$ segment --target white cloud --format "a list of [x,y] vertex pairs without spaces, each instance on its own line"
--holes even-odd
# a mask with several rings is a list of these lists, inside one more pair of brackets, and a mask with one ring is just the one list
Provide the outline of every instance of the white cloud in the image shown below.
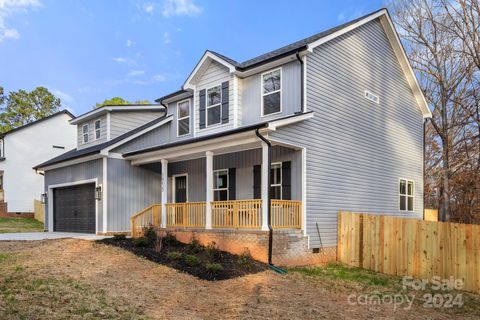
[[21,36],[17,29],[11,27],[6,21],[16,14],[19,13],[24,13],[31,8],[40,6],[41,4],[39,0],[0,0],[0,43],[5,39],[17,39]]
[[130,47],[134,45],[135,43],[133,40],[127,39],[126,44],[127,47]]
[[74,98],[70,95],[57,89],[53,89],[52,92],[53,94],[62,100],[62,102],[71,103],[74,101]]
[[164,32],[163,36],[164,40],[164,44],[168,44],[172,41],[171,40],[169,32]]
[[118,63],[125,63],[127,61],[126,58],[120,57],[114,57],[113,60]]
[[149,14],[153,14],[154,10],[154,4],[150,2],[146,2],[148,3],[143,4],[143,10],[147,13]]
[[145,71],[143,70],[131,70],[127,75],[127,77],[136,77],[141,76],[145,74]]
[[163,9],[162,13],[165,17],[174,16],[196,16],[200,14],[203,10],[203,8],[195,4],[193,0],[166,0]]
[[117,63],[122,64],[136,65],[136,61],[135,60],[128,57],[124,57],[120,56],[118,57],[114,57],[111,59]]

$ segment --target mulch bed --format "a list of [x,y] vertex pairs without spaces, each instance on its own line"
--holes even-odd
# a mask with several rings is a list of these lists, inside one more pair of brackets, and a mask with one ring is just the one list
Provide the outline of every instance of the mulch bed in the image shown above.
[[[251,259],[251,257],[244,255],[240,256],[216,249],[217,250],[210,250],[202,246],[196,245],[186,244],[170,239],[163,244],[160,253],[156,253],[154,243],[143,246],[135,245],[135,239],[128,238],[119,240],[114,238],[99,240],[98,242],[124,249],[149,260],[178,270],[192,275],[201,279],[212,281],[230,279],[267,270],[267,265],[258,261]],[[192,266],[188,264],[185,257],[195,255],[200,260],[200,264]],[[222,266],[223,270],[212,271],[207,269],[207,264],[216,263]],[[181,253],[181,257],[172,257],[171,251]]]

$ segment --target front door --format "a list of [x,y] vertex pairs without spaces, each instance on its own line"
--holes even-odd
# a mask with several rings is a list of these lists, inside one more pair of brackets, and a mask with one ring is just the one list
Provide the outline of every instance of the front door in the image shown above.
[[175,188],[174,189],[174,197],[175,203],[183,203],[187,202],[187,177],[188,176],[185,175],[181,176],[177,176],[173,178],[175,179],[174,184]]

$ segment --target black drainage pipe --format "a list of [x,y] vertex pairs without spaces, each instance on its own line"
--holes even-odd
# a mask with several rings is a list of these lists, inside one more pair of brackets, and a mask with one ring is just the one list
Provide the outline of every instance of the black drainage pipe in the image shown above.
[[272,146],[270,141],[260,134],[258,127],[255,132],[260,139],[267,144],[268,148],[268,156],[267,161],[268,165],[267,186],[268,186],[267,197],[268,213],[267,217],[269,232],[268,260],[269,267],[273,270],[277,272],[286,275],[287,271],[277,267],[272,264],[273,237],[273,229],[271,223],[271,204],[270,187],[271,183],[270,179],[271,163],[271,150]]
[[300,80],[301,90],[300,104],[301,104],[300,108],[300,112],[303,113],[305,112],[305,108],[304,93],[304,74],[305,70],[304,63],[301,57],[300,56],[299,51],[296,52],[296,57],[299,62],[300,62],[301,66],[301,78]]

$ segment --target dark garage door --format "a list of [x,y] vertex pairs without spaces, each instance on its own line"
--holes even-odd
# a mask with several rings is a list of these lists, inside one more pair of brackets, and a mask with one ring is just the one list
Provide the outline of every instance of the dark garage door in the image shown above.
[[54,231],[72,232],[95,233],[95,184],[85,184],[74,186],[54,189]]

